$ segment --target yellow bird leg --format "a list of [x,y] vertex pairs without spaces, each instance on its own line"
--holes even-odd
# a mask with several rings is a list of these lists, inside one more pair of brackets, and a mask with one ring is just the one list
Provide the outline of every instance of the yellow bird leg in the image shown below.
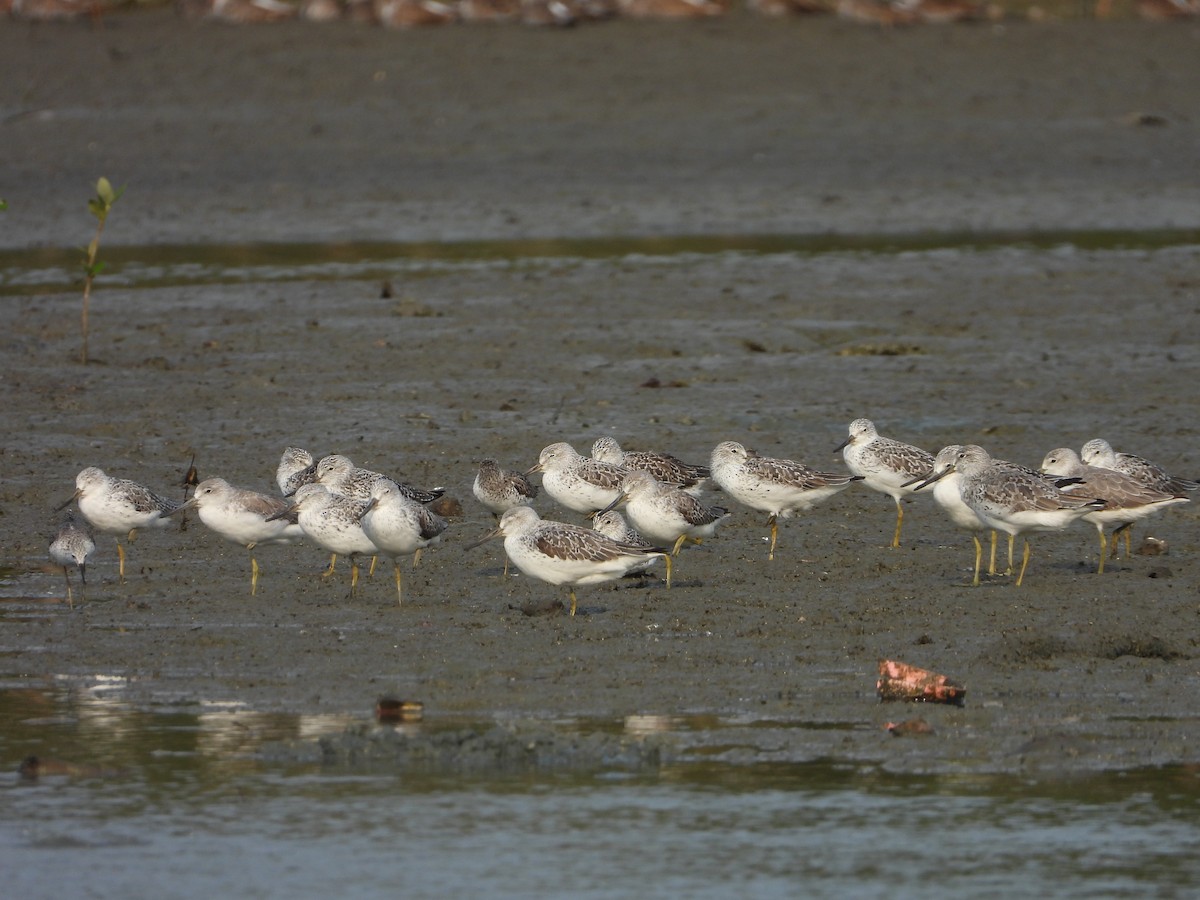
[[1024,544],[1023,562],[1016,583],[1018,587],[1022,584],[1023,577],[1030,557],[1031,550],[1029,541],[1026,537]]
[[980,583],[980,568],[982,553],[982,546],[977,535],[971,535],[975,546],[975,561],[974,576],[972,585],[977,587]]
[[1124,534],[1126,549],[1126,557],[1132,556],[1131,541],[1132,524],[1127,524],[1114,530],[1111,541],[1111,554],[1110,558],[1116,558],[1119,551],[1119,542],[1118,535]]

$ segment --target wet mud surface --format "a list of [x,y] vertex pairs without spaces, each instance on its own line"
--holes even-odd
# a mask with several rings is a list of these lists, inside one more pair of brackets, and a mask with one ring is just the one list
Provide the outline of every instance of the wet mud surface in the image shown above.
[[[382,693],[423,700],[429,730],[500,721],[517,734],[544,734],[555,723],[663,716],[667,733],[643,750],[596,738],[597,758],[646,754],[734,762],[826,759],[884,764],[901,771],[1076,771],[1196,762],[1200,566],[1198,512],[1186,504],[1137,529],[1168,541],[1169,554],[1118,559],[1096,576],[1094,528],[1037,537],[1024,585],[1002,575],[970,588],[971,545],[926,498],[907,505],[902,549],[888,548],[895,519],[891,499],[856,487],[781,529],[775,561],[767,562],[763,517],[740,508],[713,541],[682,551],[670,590],[657,577],[580,589],[580,615],[526,615],[522,607],[565,597],[565,591],[502,573],[499,543],[464,552],[492,523],[469,493],[479,458],[527,468],[546,444],[565,439],[584,452],[601,433],[701,463],[722,439],[836,470],[847,423],[868,415],[884,433],[931,449],[969,441],[1032,466],[1049,450],[1099,436],[1195,478],[1200,250],[1184,243],[1095,250],[1073,245],[787,253],[724,252],[400,261],[364,276],[301,265],[212,283],[98,285],[93,303],[92,366],[77,365],[79,292],[11,292],[0,303],[0,358],[6,398],[0,521],[5,543],[0,668],[12,675],[127,678],[123,696],[140,705],[240,700],[259,710],[369,713]],[[194,30],[156,18],[118,22],[107,32],[29,30],[37,47],[74,46],[78,67],[127,66],[128,77],[4,86],[6,140],[4,248],[85,244],[85,200],[98,173],[129,185],[105,235],[115,243],[383,240],[737,232],[1193,227],[1195,123],[1183,104],[1196,33],[1134,25],[882,34],[825,23],[788,33],[811,53],[788,52],[786,65],[825,73],[823,87],[779,75],[781,32],[739,20],[626,41],[635,31],[392,35],[340,30],[323,45],[312,30]],[[417,571],[407,571],[401,608],[386,564],[349,600],[346,568],[324,581],[325,553],[308,545],[262,548],[258,597],[250,598],[247,554],[199,525],[142,533],[130,549],[129,584],[118,584],[114,541],[101,537],[85,603],[68,610],[44,550],[77,471],[91,464],[173,494],[194,452],[200,474],[267,491],[286,445],[334,453],[422,485],[444,485],[463,510]],[[877,703],[876,664],[885,656],[941,671],[968,688],[963,708]],[[388,97],[412,122],[350,111],[374,108],[348,73],[380,65],[386,37],[411,89]],[[1045,90],[1030,69],[1052,35],[1062,44],[1060,88]],[[678,91],[717,58],[723,92]],[[1154,101],[1171,124],[1148,130],[1120,120]],[[934,735],[892,738],[884,724],[922,715]],[[564,74],[532,92],[520,58]],[[353,729],[329,758],[348,760],[361,742],[390,743]],[[258,47],[262,81],[240,79],[236,64]],[[971,62],[987,47],[1007,76],[984,77]],[[304,64],[343,55],[372,65],[330,65],[323,80]],[[411,156],[406,165],[369,166],[382,146]],[[1124,52],[1088,64],[1096,39]],[[180,67],[154,67],[141,53],[177,55]],[[577,520],[542,498],[542,515]],[[961,116],[970,96],[979,112],[969,129]],[[437,141],[439,116],[460,133]],[[1163,36],[1151,54],[1138,35]]]

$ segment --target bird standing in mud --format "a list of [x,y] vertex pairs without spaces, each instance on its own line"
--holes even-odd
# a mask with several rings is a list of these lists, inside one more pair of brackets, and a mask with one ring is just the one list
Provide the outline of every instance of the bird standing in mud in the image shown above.
[[986,524],[961,497],[961,474],[953,467],[962,445],[948,445],[940,450],[934,459],[934,464],[924,478],[917,478],[912,482],[914,491],[933,483],[933,497],[955,525],[971,533],[975,549],[974,575],[972,585],[977,587],[980,583],[980,574],[982,547],[979,537],[979,532],[990,531],[992,536],[989,575],[995,575],[996,537],[997,533]]
[[[1194,492],[1200,489],[1200,482],[1171,475],[1159,465],[1139,456],[1115,451],[1107,441],[1098,438],[1087,441],[1081,449],[1080,456],[1083,463],[1087,465],[1120,472],[1131,477],[1149,488],[1178,496]],[[1127,556],[1131,551],[1131,538],[1132,526],[1119,529],[1113,534],[1124,533]],[[1118,544],[1114,539],[1111,546],[1111,556],[1116,556]]]
[[[378,472],[358,467],[346,456],[334,454],[323,457],[311,466],[312,482],[322,486],[335,495],[363,502],[369,501],[376,485],[383,482],[395,484],[403,496],[420,503],[430,503],[440,498],[444,493],[444,489],[438,488],[427,490],[398,481]],[[334,551],[326,575],[332,574],[338,553]],[[373,574],[376,560],[373,555],[368,574]],[[296,475],[297,480],[304,476]]]
[[1105,526],[1115,525],[1112,537],[1113,545],[1117,543],[1119,533],[1126,531],[1136,522],[1172,505],[1189,502],[1187,497],[1155,489],[1120,471],[1086,465],[1072,449],[1059,448],[1049,452],[1044,458],[1041,468],[1042,473],[1076,479],[1080,482],[1067,488],[1070,492],[1103,499],[1105,503],[1103,508],[1090,511],[1081,518],[1096,525],[1100,544],[1100,552],[1097,574],[1103,574],[1108,547]]
[[349,555],[351,562],[350,597],[354,596],[359,575],[357,557],[361,554],[377,554],[380,549],[365,535],[360,521],[370,501],[351,499],[331,492],[321,484],[307,484],[297,491],[291,508],[269,517],[268,521],[294,516],[304,533],[317,545],[334,554]]
[[770,529],[769,561],[773,559],[777,536],[777,518],[790,518],[797,511],[806,511],[848,487],[855,481],[862,480],[862,476],[818,472],[798,461],[763,457],[735,441],[725,441],[714,447],[710,464],[714,483],[736,500],[753,509],[767,512]]
[[400,555],[413,554],[413,569],[417,567],[423,549],[438,540],[447,527],[446,520],[435,514],[424,505],[405,496],[396,484],[386,480],[376,483],[360,521],[364,534],[380,551],[393,557],[394,573],[398,604],[402,604],[402,579],[399,559]]
[[[647,540],[631,526],[620,512],[615,509],[598,513],[593,517],[592,524],[593,529],[613,539],[619,543],[629,544],[648,550],[655,549],[653,544]],[[627,575],[640,574],[658,561],[658,556],[647,556],[645,563],[632,568]]]
[[246,548],[250,556],[252,576],[251,581],[251,596],[255,595],[260,569],[254,552],[256,547],[263,544],[288,542],[305,536],[303,530],[295,520],[286,516],[290,506],[282,499],[251,490],[236,488],[221,478],[214,477],[205,480],[198,485],[192,497],[177,509],[166,515],[171,516],[195,507],[202,523],[215,533]]
[[698,544],[705,538],[714,535],[717,528],[731,514],[722,507],[707,507],[692,495],[677,487],[659,482],[647,471],[635,470],[626,475],[619,496],[602,514],[624,504],[630,522],[639,533],[649,539],[671,546],[672,557],[676,555],[686,539]]
[[125,551],[121,541],[122,536],[131,544],[134,540],[138,529],[149,527],[163,527],[167,524],[166,515],[177,510],[180,504],[165,498],[136,482],[110,477],[97,467],[87,467],[76,476],[76,492],[57,509],[61,510],[76,500],[82,517],[97,531],[117,537],[120,581],[125,582]]
[[79,524],[72,515],[66,515],[49,547],[49,555],[54,562],[62,567],[66,584],[68,604],[73,609],[73,598],[69,570],[72,565],[79,568],[81,582],[81,599],[86,600],[86,563],[95,550],[95,544],[89,526]]
[[1160,466],[1142,457],[1126,453],[1114,451],[1110,444],[1102,439],[1092,439],[1082,446],[1080,456],[1082,462],[1087,465],[1121,472],[1156,490],[1177,495],[1194,492],[1200,489],[1200,483],[1172,475]]
[[615,580],[645,564],[648,558],[661,557],[667,562],[669,584],[670,560],[668,550],[656,547],[647,548],[617,541],[589,528],[542,519],[533,508],[522,506],[510,510],[503,515],[497,528],[465,548],[470,550],[495,537],[503,537],[505,552],[517,568],[528,576],[553,585],[569,585],[570,615],[575,615],[577,604],[575,587]]
[[861,476],[866,487],[891,496],[896,504],[897,516],[892,547],[899,548],[904,513],[901,500],[916,491],[913,481],[927,474],[934,464],[934,456],[921,448],[878,435],[874,422],[865,418],[858,418],[850,424],[848,438],[834,449],[834,453],[841,452],[847,466],[853,474]]
[[952,464],[916,485],[917,489],[945,477],[953,470],[961,474],[960,491],[962,500],[990,528],[1024,538],[1023,561],[1016,582],[1017,587],[1022,584],[1031,553],[1029,534],[1050,531],[1061,531],[1089,512],[1103,507],[1104,500],[1069,494],[1048,480],[1007,464],[997,464],[983,448],[977,445],[966,445],[961,447]]

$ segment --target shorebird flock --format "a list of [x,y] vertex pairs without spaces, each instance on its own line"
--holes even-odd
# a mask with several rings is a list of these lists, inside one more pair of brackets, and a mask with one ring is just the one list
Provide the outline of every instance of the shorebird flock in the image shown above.
[[[564,441],[547,445],[528,469],[507,471],[493,459],[482,460],[472,484],[472,496],[497,519],[495,528],[465,545],[468,550],[500,536],[508,564],[535,580],[568,588],[571,615],[577,610],[576,587],[609,581],[663,564],[668,589],[675,561],[686,544],[711,540],[733,514],[726,506],[708,504],[705,491],[717,490],[739,506],[764,514],[769,528],[768,561],[776,557],[780,520],[807,512],[857,483],[892,498],[897,510],[891,547],[901,547],[904,500],[928,494],[955,525],[971,534],[975,550],[973,585],[980,585],[983,533],[993,534],[989,574],[996,575],[997,532],[1008,535],[1008,574],[1022,585],[1031,554],[1030,534],[1064,530],[1079,520],[1094,525],[1100,538],[1098,573],[1103,573],[1106,557],[1117,555],[1121,533],[1131,553],[1130,526],[1168,507],[1186,502],[1200,484],[1174,476],[1141,457],[1115,452],[1105,440],[1088,440],[1079,453],[1064,447],[1048,452],[1038,470],[995,458],[979,445],[949,445],[936,454],[879,434],[873,422],[864,418],[851,422],[846,440],[836,447],[848,472],[822,472],[796,460],[764,457],[735,440],[716,444],[707,465],[685,463],[668,453],[624,450],[611,436],[597,439],[586,457]],[[423,489],[355,465],[344,455],[316,458],[304,449],[287,447],[276,469],[277,495],[236,487],[217,477],[198,482],[190,498],[177,503],[136,482],[113,477],[92,466],[77,475],[75,491],[58,511],[76,502],[81,523],[73,514],[64,520],[49,548],[52,561],[63,567],[69,604],[74,605],[69,569],[77,566],[84,585],[86,565],[96,550],[93,531],[117,537],[120,581],[125,582],[126,548],[139,529],[162,526],[192,508],[211,531],[246,548],[250,559],[252,596],[259,584],[258,546],[305,539],[332,556],[325,577],[334,574],[338,555],[351,559],[350,597],[358,590],[360,557],[391,556],[398,604],[402,602],[402,557],[417,565],[423,550],[441,539],[449,524],[437,510],[446,488]],[[532,506],[543,494],[580,522],[544,518]],[[1014,541],[1019,535],[1025,543],[1019,571],[1014,565]],[[540,489],[529,476],[541,473]]]

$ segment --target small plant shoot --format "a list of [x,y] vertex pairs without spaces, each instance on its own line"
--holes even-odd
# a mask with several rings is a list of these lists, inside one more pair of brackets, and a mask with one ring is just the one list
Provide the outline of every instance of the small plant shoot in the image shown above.
[[88,200],[88,209],[97,218],[97,228],[94,236],[87,248],[84,263],[85,277],[81,321],[82,342],[81,353],[81,363],[87,365],[89,358],[88,348],[89,328],[89,309],[91,290],[94,279],[104,269],[104,264],[97,260],[100,240],[108,215],[112,208],[123,192],[125,188],[115,191],[107,178],[102,177],[97,181],[96,196]]

